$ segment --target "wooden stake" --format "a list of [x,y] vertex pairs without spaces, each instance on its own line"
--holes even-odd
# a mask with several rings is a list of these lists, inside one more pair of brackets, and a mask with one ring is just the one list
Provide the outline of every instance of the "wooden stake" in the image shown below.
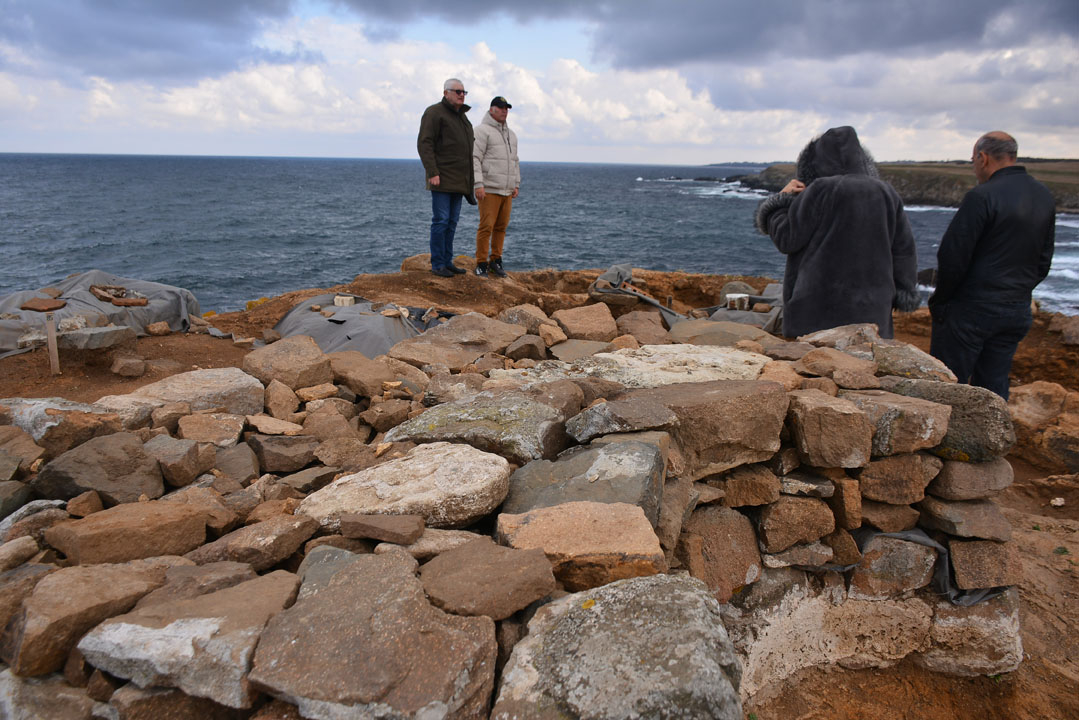
[[56,326],[53,312],[46,312],[47,343],[52,375],[60,375],[61,373],[59,362],[57,340]]

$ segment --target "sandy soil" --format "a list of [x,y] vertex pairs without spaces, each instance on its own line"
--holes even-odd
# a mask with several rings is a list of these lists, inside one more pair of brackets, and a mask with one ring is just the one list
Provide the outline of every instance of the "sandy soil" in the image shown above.
[[[1061,719],[1079,717],[1079,480],[1074,476],[1048,478],[1040,470],[1013,459],[1017,481],[1001,498],[1024,562],[1024,575],[1020,590],[1025,661],[1017,672],[992,678],[955,678],[931,674],[905,661],[893,668],[861,671],[818,669],[803,671],[771,701],[746,707],[746,717],[761,720],[825,719],[880,720],[899,718],[932,720]],[[404,267],[417,269],[389,275],[360,275],[350,284],[328,289],[301,290],[271,299],[246,312],[211,317],[214,326],[242,337],[258,337],[299,301],[330,290],[351,292],[372,300],[460,312],[475,310],[491,316],[515,304],[530,302],[549,312],[584,303],[588,285],[599,271],[512,273],[508,280],[484,280],[468,275],[450,279],[437,278],[407,260]],[[193,334],[162,337],[139,339],[137,351],[153,368],[140,379],[123,379],[112,374],[103,360],[65,359],[62,376],[50,376],[47,355],[41,351],[0,359],[0,397],[60,397],[89,403],[106,394],[125,393],[169,375],[198,368],[239,366],[247,350],[228,340]],[[1079,349],[1061,345],[1058,334],[1048,333],[1049,316],[1041,315],[1017,354],[1013,370],[1013,385],[1046,379],[1079,390]],[[634,274],[639,288],[681,312],[714,304],[725,281],[738,278],[762,290],[765,279],[642,271]],[[929,319],[925,310],[896,318],[897,337],[928,351]],[[1065,497],[1062,509],[1048,505],[1053,497]]]

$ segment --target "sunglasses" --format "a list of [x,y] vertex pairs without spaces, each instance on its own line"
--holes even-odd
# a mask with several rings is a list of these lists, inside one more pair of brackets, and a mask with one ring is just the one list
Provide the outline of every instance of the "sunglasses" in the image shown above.
[[453,92],[459,95],[466,95],[469,93],[465,90],[461,89],[451,89],[450,92]]

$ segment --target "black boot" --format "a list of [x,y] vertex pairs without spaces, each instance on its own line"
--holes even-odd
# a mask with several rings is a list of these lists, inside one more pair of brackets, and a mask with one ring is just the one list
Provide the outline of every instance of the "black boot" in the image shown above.
[[478,262],[476,267],[473,272],[478,277],[488,278],[488,262]]
[[502,262],[501,258],[495,258],[491,260],[489,269],[490,273],[500,278],[505,278],[507,275],[503,268]]

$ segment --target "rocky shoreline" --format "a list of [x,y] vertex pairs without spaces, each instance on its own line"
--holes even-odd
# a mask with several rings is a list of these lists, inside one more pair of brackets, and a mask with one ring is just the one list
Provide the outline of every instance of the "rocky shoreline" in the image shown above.
[[[5,590],[0,703],[6,717],[488,717],[685,716],[741,718],[743,703],[761,702],[806,667],[888,667],[904,657],[933,672],[981,676],[1012,671],[1022,662],[1013,530],[993,500],[1013,482],[1005,456],[1018,440],[1032,460],[1075,472],[1074,393],[1047,382],[1015,389],[1011,407],[987,391],[956,384],[944,367],[912,345],[878,338],[872,326],[851,326],[788,342],[746,325],[695,319],[667,328],[656,312],[595,302],[580,294],[548,312],[531,303],[507,307],[494,318],[465,312],[373,359],[354,351],[324,353],[305,335],[281,339],[246,353],[240,368],[192,370],[90,404],[21,398],[0,399],[0,584]],[[996,589],[987,602],[956,606],[940,596]]]
[[[879,168],[881,178],[893,185],[906,205],[929,205],[957,207],[966,193],[976,185],[970,163],[957,162],[923,163],[880,163]],[[1020,164],[1024,164],[1032,175],[1047,185],[1053,194],[1057,205],[1057,213],[1079,213],[1079,160],[1051,160],[1021,159]],[[775,164],[756,174],[732,177],[727,180],[736,180],[746,187],[778,193],[795,174],[795,164]]]

